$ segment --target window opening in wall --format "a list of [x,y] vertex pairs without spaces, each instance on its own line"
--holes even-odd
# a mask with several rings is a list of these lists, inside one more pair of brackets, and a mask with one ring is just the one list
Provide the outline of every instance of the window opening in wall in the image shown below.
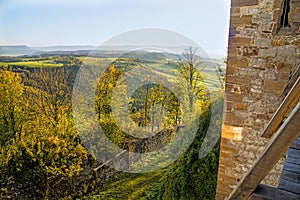
[[283,11],[280,22],[280,27],[283,28],[288,28],[290,27],[289,22],[288,16],[290,11],[290,0],[285,0],[283,8]]

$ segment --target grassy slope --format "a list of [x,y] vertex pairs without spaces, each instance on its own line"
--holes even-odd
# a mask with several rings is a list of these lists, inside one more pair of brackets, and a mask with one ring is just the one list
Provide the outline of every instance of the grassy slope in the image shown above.
[[35,61],[29,61],[25,60],[22,62],[0,62],[0,66],[4,66],[7,67],[9,65],[17,66],[28,67],[60,67],[64,65],[62,64],[51,63],[51,60]]
[[131,174],[121,175],[120,177],[114,178],[103,183],[103,189],[96,195],[87,197],[84,199],[92,199],[119,200],[123,200],[127,199],[129,200],[144,199],[142,200],[156,199],[158,185],[159,183],[159,179],[163,176],[164,172],[162,169],[157,171],[143,174]]

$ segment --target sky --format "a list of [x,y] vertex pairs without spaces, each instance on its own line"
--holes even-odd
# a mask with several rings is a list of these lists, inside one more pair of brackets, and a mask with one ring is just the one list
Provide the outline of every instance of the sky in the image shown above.
[[179,33],[193,40],[197,43],[212,57],[225,57],[227,48],[230,0],[133,0],[0,0],[0,45],[17,45],[40,46],[67,45],[92,45],[96,46],[100,45],[111,38],[121,33],[143,28],[150,28],[165,29]]

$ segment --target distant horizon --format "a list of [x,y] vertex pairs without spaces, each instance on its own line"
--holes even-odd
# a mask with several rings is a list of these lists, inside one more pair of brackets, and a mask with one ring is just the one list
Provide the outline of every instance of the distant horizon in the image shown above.
[[91,0],[84,1],[74,0],[45,0],[41,1],[29,0],[5,0],[0,2],[0,44],[4,46],[13,46],[24,45],[34,47],[61,46],[98,46],[115,36],[133,30],[147,28],[154,28],[170,30],[177,32],[190,38],[200,45],[210,56],[217,55],[220,57],[226,56],[228,43],[229,21],[229,14],[230,0],[201,1],[195,0],[188,0],[184,2],[177,0],[165,0],[161,1],[155,0]]
[[[3,47],[26,47],[30,49],[31,50],[36,50],[48,52],[63,51],[81,51],[79,50],[88,51],[93,51],[97,50],[102,51],[132,51],[129,49],[136,48],[143,48],[146,46],[140,45],[98,45],[100,46],[92,45],[81,45],[83,44],[77,45],[60,45],[40,46],[32,46],[24,44],[16,44],[18,45],[12,44],[13,45],[8,44],[2,45],[4,44],[0,44],[0,48]],[[167,48],[167,47],[171,48],[175,48],[182,49],[182,47],[190,47],[187,45],[174,45],[166,46],[150,45],[146,47],[159,48]],[[224,59],[224,55],[212,55],[206,54],[208,55],[201,55],[206,58],[219,59]],[[18,56],[19,55],[9,54],[1,54],[0,52],[0,56]],[[62,49],[64,48],[71,48],[69,49]],[[122,48],[123,46],[123,49],[117,49],[118,48]],[[104,49],[106,48],[111,48],[109,49]],[[31,54],[27,54],[25,55],[29,55]],[[116,49],[114,49],[115,46]]]
[[[100,50],[105,50],[106,47],[111,47],[109,48],[118,47],[138,47],[136,48],[145,47],[142,45],[113,45],[115,44],[107,45],[101,45],[97,46],[95,45],[91,45],[87,44],[87,45],[82,44],[76,45],[76,44],[56,45],[35,46],[33,46],[25,44],[0,44],[0,47],[27,47],[33,50],[35,49],[33,48],[38,48],[35,50],[46,48],[44,49],[49,48],[49,49],[44,51],[69,51],[88,50],[97,50],[97,48],[102,47],[104,47],[99,49]],[[159,48],[174,47],[172,48],[181,47],[189,47],[189,45],[174,45],[164,46],[152,45],[148,45],[148,47]],[[225,58],[224,55],[212,54],[207,54],[207,57],[218,59],[223,59]],[[62,47],[72,48],[72,47],[77,49],[73,49],[65,50],[55,49],[49,50],[51,48],[64,48]],[[127,49],[107,49],[107,51],[127,51]],[[82,47],[85,49],[80,49],[80,47]],[[4,55],[2,56],[7,56],[8,55]],[[0,55],[1,57],[2,55],[0,53]]]

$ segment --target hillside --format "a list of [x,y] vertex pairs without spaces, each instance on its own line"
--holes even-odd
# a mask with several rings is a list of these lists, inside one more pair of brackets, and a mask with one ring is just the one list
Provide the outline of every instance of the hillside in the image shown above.
[[0,46],[0,55],[9,55],[13,56],[22,55],[30,54],[34,52],[35,51],[30,48],[30,47],[23,45],[20,45],[16,46]]

